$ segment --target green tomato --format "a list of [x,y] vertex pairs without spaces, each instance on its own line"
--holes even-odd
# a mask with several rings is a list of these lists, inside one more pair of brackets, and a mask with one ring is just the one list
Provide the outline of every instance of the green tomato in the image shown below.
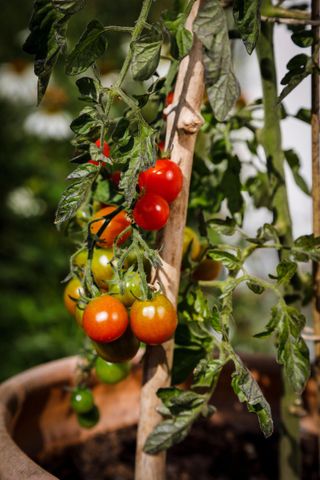
[[[124,262],[124,268],[128,270],[130,266],[138,267],[138,257],[136,249],[132,249],[127,256]],[[149,261],[144,257],[143,258],[143,264],[146,275],[149,277],[151,272],[151,265]]]
[[86,249],[85,249],[83,250],[82,250],[73,258],[73,262],[74,266],[78,267],[80,270],[84,270],[87,262],[88,253]]
[[83,414],[88,412],[92,410],[94,406],[94,400],[93,395],[90,389],[84,388],[77,388],[73,391],[71,399],[71,405],[74,411],[79,414]]
[[88,412],[80,414],[81,413],[77,414],[77,418],[80,426],[84,428],[89,428],[87,429],[94,427],[98,422],[100,418],[100,416],[98,408],[94,405],[92,409]]
[[96,370],[96,374],[100,381],[107,384],[115,384],[123,380],[129,375],[130,371],[130,363],[113,363],[106,361],[99,357],[98,357],[96,361],[95,370]]
[[109,288],[109,293],[113,296],[121,301],[124,305],[128,307],[132,305],[136,299],[142,297],[141,282],[140,275],[136,272],[129,272],[125,274],[123,283],[124,289],[122,295],[120,292],[120,284],[111,284]]
[[108,290],[108,281],[112,279],[114,272],[111,262],[114,256],[113,250],[111,249],[98,248],[94,250],[91,266],[95,283],[101,288]]

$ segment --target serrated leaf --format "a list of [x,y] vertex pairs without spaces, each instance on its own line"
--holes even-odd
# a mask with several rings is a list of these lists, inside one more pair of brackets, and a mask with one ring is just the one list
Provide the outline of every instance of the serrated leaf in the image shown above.
[[209,250],[208,254],[213,260],[222,262],[224,266],[225,266],[230,270],[234,270],[240,267],[241,267],[241,261],[234,255],[228,252],[225,252],[217,250]]
[[296,272],[297,270],[297,264],[294,262],[287,260],[282,260],[277,266],[276,270],[277,272],[277,282],[279,285],[288,284]]
[[232,65],[230,44],[226,19],[224,12],[220,4],[219,0],[209,0],[201,6],[193,28],[198,37],[205,48],[203,58],[205,69],[205,80],[209,101],[214,114],[218,121],[223,121],[229,113],[240,93],[239,85],[234,74]]
[[220,359],[202,359],[198,364],[194,370],[193,375],[193,380],[192,387],[193,389],[198,388],[208,388],[212,389],[214,385],[216,385],[218,381],[220,374],[224,364]]
[[251,54],[255,47],[259,36],[260,30],[260,14],[261,0],[235,0],[233,6],[233,14],[236,26],[239,32],[244,43],[248,53]]
[[[162,42],[157,32],[152,32],[152,34],[147,36],[146,35],[142,37],[131,45],[133,56],[131,66],[132,74],[134,79],[140,81],[146,80],[150,78],[155,72],[158,66],[160,59],[160,54],[161,50]],[[152,37],[158,37],[157,39],[152,41]]]
[[234,391],[242,403],[245,402],[249,411],[257,414],[261,430],[266,437],[269,437],[273,431],[273,424],[270,407],[263,394],[259,386],[252,376],[250,372],[243,364],[239,357],[237,355],[236,358],[235,365],[236,369],[232,376],[231,384]]
[[69,55],[67,59],[66,72],[70,75],[77,75],[88,69],[97,59],[103,55],[107,45],[107,34],[104,29],[104,26],[97,20],[92,20],[87,26],[73,50]]
[[176,36],[176,40],[179,52],[179,58],[181,59],[187,55],[192,47],[193,41],[193,36],[191,31],[187,29],[182,25],[181,24],[177,30]]
[[[89,169],[82,166],[76,170],[80,175],[74,173],[74,175],[79,175],[71,178],[77,178],[77,180],[67,187],[63,193],[58,206],[55,219],[55,223],[58,224],[62,223],[73,217],[86,198],[90,191],[92,184],[96,178],[98,169],[96,168]],[[91,167],[95,167],[93,164]]]

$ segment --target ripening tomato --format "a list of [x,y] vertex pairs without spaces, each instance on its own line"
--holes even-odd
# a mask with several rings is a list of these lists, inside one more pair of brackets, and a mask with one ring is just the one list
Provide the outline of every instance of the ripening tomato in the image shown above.
[[[103,151],[103,153],[105,157],[109,157],[110,155],[110,148],[107,142],[104,142]],[[89,160],[88,163],[95,165],[99,165],[101,162],[93,160]],[[95,143],[98,148],[100,148],[101,143],[99,138]]]
[[194,271],[193,273],[193,277],[195,280],[202,281],[211,281],[216,279],[219,275],[221,271],[222,267],[221,263],[213,260],[209,258],[205,258],[205,259],[201,261]]
[[114,272],[111,262],[114,256],[113,249],[109,248],[110,249],[98,248],[94,249],[92,261],[91,268],[95,283],[101,288],[107,290],[108,288],[108,281],[112,279]]
[[75,277],[69,281],[65,288],[64,293],[64,303],[67,310],[71,315],[74,315],[76,309],[77,301],[84,292],[83,288],[81,284],[81,283],[77,277]]
[[[97,243],[98,246],[105,247],[112,247],[114,242],[119,235],[127,228],[131,225],[130,220],[127,215],[125,211],[121,211],[111,219],[106,227],[101,234]],[[97,211],[92,218],[94,220],[110,214],[118,208],[112,204],[112,206],[108,206]],[[91,234],[97,234],[100,229],[106,220],[102,219],[91,224],[90,229]],[[121,245],[131,236],[131,229],[118,239],[117,245]]]
[[141,190],[148,193],[153,193],[161,196],[169,203],[173,202],[181,191],[183,183],[183,176],[180,167],[169,159],[158,159],[155,164],[155,166],[150,168],[144,172],[140,173],[138,182]]
[[90,389],[78,387],[72,392],[71,401],[71,405],[74,411],[81,414],[89,412],[94,406],[94,400],[93,395]]
[[[190,255],[192,260],[196,260],[197,258],[200,254],[201,250],[201,246],[199,238],[197,234],[193,229],[189,227],[185,227],[184,229],[183,242],[183,255],[185,255],[190,247]],[[191,248],[190,246],[191,243]]]
[[97,342],[111,342],[122,336],[128,327],[128,314],[126,309],[122,303],[117,299],[109,295],[105,294],[91,300],[86,307],[84,311],[82,324],[85,332],[91,339]]
[[116,187],[118,187],[119,184],[121,179],[121,171],[117,170],[117,171],[112,172],[110,176],[111,180]]
[[109,287],[109,293],[116,298],[121,301],[124,305],[128,307],[132,305],[137,298],[141,297],[142,293],[141,286],[141,282],[140,275],[136,272],[128,272],[124,275],[123,284],[123,293],[120,292],[120,284],[111,284]]
[[96,361],[95,368],[96,374],[99,380],[104,383],[109,384],[114,384],[118,383],[124,379],[129,375],[130,371],[130,364],[126,362],[122,363],[114,363],[103,360],[101,357],[98,357]]
[[135,356],[140,346],[140,342],[133,334],[130,327],[128,327],[125,333],[121,337],[116,340],[112,342],[107,343],[99,342],[93,342],[95,348],[99,356],[106,361],[115,363],[119,363],[126,362],[131,359]]
[[133,210],[133,216],[135,221],[137,225],[146,230],[152,231],[159,230],[165,226],[169,217],[170,212],[168,202],[163,198],[159,195],[152,193],[146,193],[137,201]]
[[92,409],[88,412],[80,414],[81,413],[77,414],[77,418],[80,426],[84,428],[88,428],[88,429],[93,427],[98,423],[100,416],[98,408],[94,405]]
[[86,304],[82,304],[82,302],[76,304],[75,312],[74,316],[78,326],[82,328],[83,320],[83,315]]
[[132,306],[130,314],[130,325],[135,336],[141,341],[151,345],[155,345],[160,344],[170,339],[173,335],[176,329],[178,323],[176,310],[173,304],[169,301],[167,297],[162,294],[158,294],[151,300],[144,301],[136,300]]
[[87,262],[88,255],[88,251],[85,249],[82,250],[74,256],[73,261],[73,265],[82,271],[84,270]]

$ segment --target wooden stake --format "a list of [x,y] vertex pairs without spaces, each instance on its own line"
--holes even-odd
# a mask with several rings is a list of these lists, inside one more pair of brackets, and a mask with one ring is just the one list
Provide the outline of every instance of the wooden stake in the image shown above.
[[[202,60],[202,47],[198,39],[194,35],[194,44],[189,56],[185,57],[181,62],[174,93],[174,101],[167,112],[166,148],[171,149],[171,159],[178,164],[182,170],[184,178],[183,189],[176,201],[171,206],[170,217],[161,237],[163,268],[157,272],[157,278],[163,286],[165,295],[176,305],[178,296],[182,255],[183,231],[186,220],[192,164],[197,133],[203,122],[200,113],[204,90],[204,72]],[[174,341],[172,340],[160,346],[148,347],[145,355],[143,381],[140,406],[140,419],[138,428],[135,475],[135,480],[165,480],[166,470],[165,464],[166,458],[165,451],[155,455],[144,454],[143,449],[146,439],[160,421],[161,417],[156,410],[159,405],[159,400],[156,393],[159,388],[169,386],[171,381],[171,369],[172,365]],[[186,27],[191,30],[200,5],[200,0],[196,0],[186,23]]]
[[[319,128],[320,114],[320,94],[319,75],[318,71],[314,70],[311,81],[312,93],[311,121],[312,137],[312,189],[313,211],[313,232],[315,236],[320,236],[320,137],[319,139],[320,132]],[[314,337],[320,335],[320,263],[314,263],[313,268],[314,293],[313,306],[313,317]],[[318,390],[318,427],[320,436],[320,342],[315,342],[315,371]],[[319,65],[319,51],[320,29],[319,25],[312,28],[314,39],[312,53],[314,61]],[[320,0],[312,0],[312,20],[319,20],[320,14]],[[319,457],[320,455],[320,441],[319,443]]]

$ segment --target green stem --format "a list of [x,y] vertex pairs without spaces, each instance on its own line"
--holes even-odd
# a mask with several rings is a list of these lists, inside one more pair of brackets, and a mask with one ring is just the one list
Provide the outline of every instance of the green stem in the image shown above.
[[[281,242],[290,245],[292,240],[292,227],[288,203],[284,171],[284,159],[282,149],[282,144],[280,124],[280,107],[278,103],[276,70],[273,43],[273,25],[269,23],[262,23],[261,32],[257,45],[257,52],[260,68],[262,82],[264,113],[264,125],[261,135],[261,142],[266,153],[270,182],[274,193],[272,203],[272,207],[274,215],[274,224],[278,231]],[[280,441],[280,480],[298,480],[300,476],[300,467],[301,463],[299,443],[299,420],[290,413],[289,409],[295,398],[295,396],[284,378],[284,393],[281,403],[281,409],[282,429]],[[264,0],[263,5],[263,10],[271,11],[272,5],[270,0]],[[278,8],[276,13],[281,14]]]
[[261,14],[262,16],[278,18],[286,18],[300,20],[306,20],[310,19],[310,13],[300,10],[288,9],[277,6],[272,5],[271,2],[263,2],[261,10]]

